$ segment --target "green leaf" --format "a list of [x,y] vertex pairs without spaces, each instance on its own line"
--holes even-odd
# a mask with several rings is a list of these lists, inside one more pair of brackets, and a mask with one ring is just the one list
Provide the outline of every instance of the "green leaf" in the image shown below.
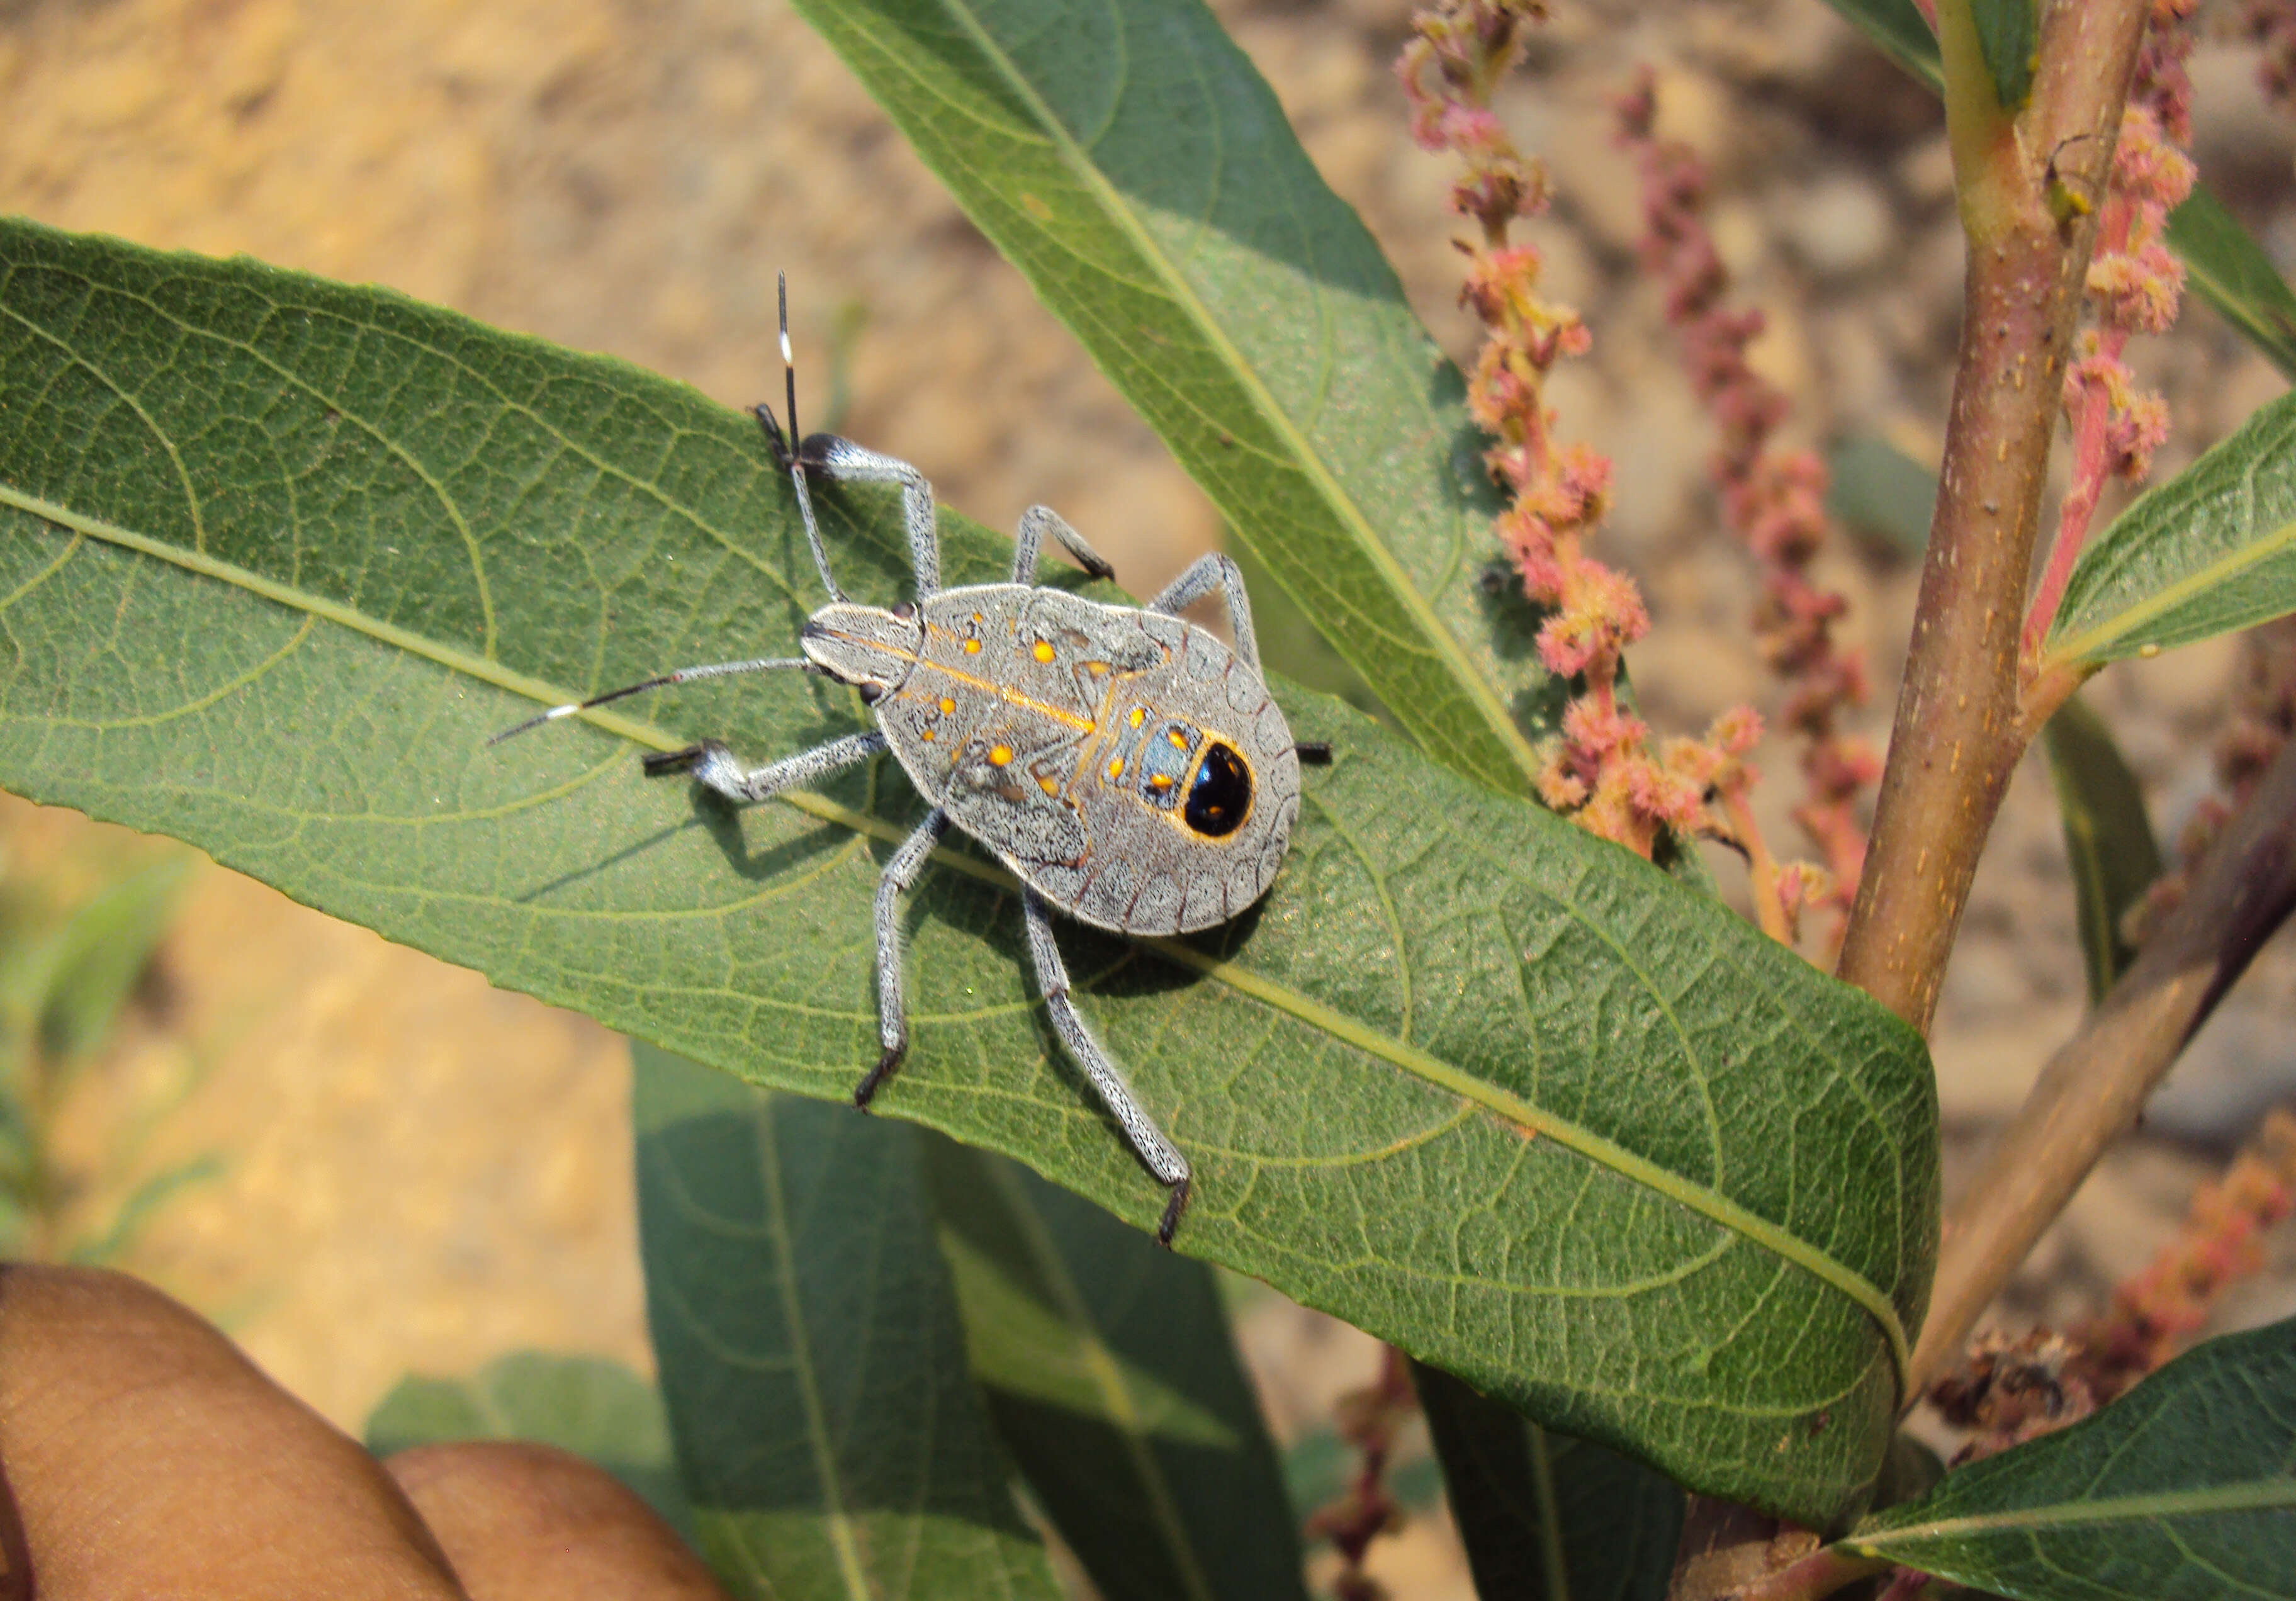
[[1993,81],[1998,105],[2013,113],[2022,109],[2030,95],[2037,45],[2036,18],[2030,0],[1971,0],[1981,50]]
[[1950,1473],[1930,1496],[1881,1514],[1842,1544],[1854,1554],[1896,1563],[2022,1601],[2194,1601],[2284,1595],[2296,1567],[2296,1319],[2202,1344],[2083,1422]]
[[1021,272],[1223,512],[1240,538],[1431,757],[1508,793],[1526,793],[1539,766],[1531,743],[1560,716],[1560,691],[1535,660],[1527,606],[1480,583],[1500,554],[1488,526],[1498,505],[1479,459],[1485,444],[1464,407],[1464,382],[1412,314],[1395,275],[1354,212],[1324,185],[1266,83],[1200,0],[1131,0],[1088,9],[1046,0],[990,5],[963,0],[800,0],[798,8],[835,48],[976,224]]
[[1938,485],[1937,473],[1886,441],[1874,436],[1855,436],[1838,441],[1827,457],[1830,482],[1826,505],[1829,514],[1850,527],[1873,532],[1893,554],[1919,558],[1926,548]]
[[499,1356],[466,1379],[410,1375],[401,1379],[370,1414],[365,1431],[366,1448],[378,1457],[418,1446],[472,1441],[520,1441],[552,1446],[584,1458],[614,1476],[690,1539],[693,1532],[692,1515],[677,1481],[663,1403],[652,1386],[619,1363],[603,1358],[522,1351]]
[[[2186,264],[2188,283],[2285,376],[2296,381],[2296,294],[2276,268],[2268,253],[2210,192],[2197,185],[2169,217],[2165,242]],[[1828,0],[1833,8],[1908,73],[1937,89],[1941,79],[1937,38],[1911,0]]]
[[78,907],[47,937],[42,955],[43,981],[36,1006],[42,1049],[67,1062],[93,1053],[102,1046],[172,923],[182,889],[197,864],[195,859],[177,855],[126,874]]
[[2174,478],[2143,494],[2079,553],[2043,647],[2043,664],[2097,665],[2255,626],[2296,610],[2296,392],[2261,406],[2241,428]]
[[219,1179],[226,1170],[223,1158],[210,1151],[171,1165],[139,1182],[116,1207],[111,1219],[99,1234],[93,1234],[72,1242],[64,1252],[65,1259],[75,1265],[101,1266],[115,1263],[138,1243],[145,1225],[169,1202],[184,1192]]
[[2186,264],[2189,283],[2237,331],[2267,357],[2284,376],[2296,381],[2296,295],[2264,249],[2231,212],[2208,191],[2196,185],[2185,201],[2169,214],[2164,241]]
[[1014,1163],[943,1139],[927,1144],[926,1165],[964,1320],[971,1361],[1001,1436],[1049,1517],[1106,1601],[1305,1599],[1300,1544],[1277,1456],[1232,1342],[1211,1270],[1166,1251],[1094,1204],[1054,1186]]
[[1059,1596],[1042,1546],[1022,1521],[1010,1490],[1011,1473],[966,1370],[963,1334],[919,1170],[914,1130],[794,1097],[763,1095],[717,1072],[641,1045],[634,1048],[640,1219],[651,1327],[683,1482],[711,1566],[735,1594],[785,1600]]
[[[752,759],[793,751],[865,724],[858,696],[815,677],[710,685],[623,704],[490,750],[484,738],[544,706],[675,665],[786,650],[818,595],[791,497],[745,418],[621,364],[560,351],[377,291],[13,226],[0,234],[0,785],[193,842],[299,899],[759,1083],[842,1101],[877,1053],[870,924],[881,864],[923,809],[890,760],[738,812],[640,774],[635,755],[716,734]],[[1937,1221],[1934,1084],[1914,1031],[1634,856],[1433,765],[1343,706],[1277,683],[1297,736],[1330,739],[1275,889],[1245,918],[1191,941],[1136,944],[1064,930],[1084,1007],[1199,1175],[1180,1243],[1402,1345],[1559,1428],[1639,1455],[1695,1488],[1826,1523],[1857,1505],[1888,1442],[1906,1345],[1924,1305]],[[1145,1227],[1162,1203],[1059,1049],[1028,975],[1016,899],[1002,870],[954,836],[903,906],[914,1046],[876,1105],[1010,1155]],[[908,590],[892,497],[824,489],[828,541],[845,587],[884,602]],[[1010,541],[945,517],[945,569],[953,583],[996,576]]]
[[2101,1001],[2136,955],[2120,931],[2124,915],[2160,875],[2162,865],[2139,785],[2103,720],[2075,699],[2065,703],[2044,728],[2044,743],[2055,790],[2076,891],[2078,924],[2092,1005]]
[[1935,90],[1941,83],[1940,54],[1934,30],[1913,0],[1828,0],[1833,9],[1901,68]]
[[1254,629],[1264,666],[1306,688],[1341,698],[1392,727],[1398,726],[1357,670],[1317,629],[1312,619],[1290,596],[1240,541],[1231,538],[1226,543],[1227,554],[1238,563],[1252,598]]
[[1644,1466],[1597,1446],[1546,1430],[1439,1369],[1414,1363],[1414,1377],[1480,1596],[1490,1601],[1660,1601],[1667,1593],[1686,1504],[1682,1489]]

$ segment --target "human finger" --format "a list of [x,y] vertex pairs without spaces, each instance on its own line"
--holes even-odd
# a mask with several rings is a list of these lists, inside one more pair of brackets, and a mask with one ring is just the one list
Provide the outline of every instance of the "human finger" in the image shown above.
[[18,1264],[0,1268],[0,1481],[13,1508],[8,1582],[46,1601],[108,1601],[127,1595],[166,1595],[172,1601],[253,1601],[324,1595],[347,1601],[447,1601],[463,1596],[446,1556],[394,1480],[358,1445],[268,1380],[217,1330],[160,1293],[119,1273]]
[[384,1465],[423,1517],[473,1601],[554,1601],[574,1596],[612,1596],[632,1601],[725,1601],[724,1593],[689,1548],[642,1499],[610,1475],[578,1457],[545,1446],[511,1441],[418,1447],[388,1457]]

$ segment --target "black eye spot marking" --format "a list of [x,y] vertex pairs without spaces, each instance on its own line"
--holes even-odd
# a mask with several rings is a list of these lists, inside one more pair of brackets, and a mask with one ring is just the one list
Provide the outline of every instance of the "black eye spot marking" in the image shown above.
[[1234,748],[1215,741],[1208,746],[1191,787],[1182,817],[1188,826],[1200,835],[1217,838],[1233,833],[1243,821],[1250,809],[1253,788],[1249,767]]

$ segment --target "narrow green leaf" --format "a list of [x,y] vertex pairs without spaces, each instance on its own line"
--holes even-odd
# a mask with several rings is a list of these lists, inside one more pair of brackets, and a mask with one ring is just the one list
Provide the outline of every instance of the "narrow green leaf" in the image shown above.
[[1857,436],[1840,440],[1828,456],[1830,483],[1826,511],[1842,523],[1874,533],[1895,554],[1917,558],[1925,552],[1937,491],[1937,473],[1886,441],[1874,436]]
[[1254,626],[1262,661],[1268,669],[1309,689],[1340,698],[1391,727],[1398,727],[1359,674],[1320,632],[1306,612],[1297,604],[1242,543],[1231,538],[1226,549],[1243,574],[1252,598]]
[[2185,201],[2169,216],[2164,242],[2186,263],[2187,282],[2286,377],[2296,382],[2296,295],[2259,242],[2211,193],[2196,185]]
[[693,1516],[677,1480],[663,1403],[652,1386],[619,1363],[603,1358],[522,1351],[497,1357],[468,1378],[405,1375],[376,1407],[364,1429],[367,1449],[379,1457],[418,1446],[474,1441],[520,1441],[552,1446],[580,1457],[613,1475],[690,1539],[693,1534]]
[[650,1320],[681,1474],[705,1553],[734,1594],[784,1600],[1037,1597],[1060,1594],[1041,1545],[1020,1517],[1006,1462],[965,1367],[964,1337],[919,1170],[915,1131],[796,1097],[763,1095],[721,1074],[642,1045],[634,1047],[640,1215]]
[[1667,1595],[1685,1507],[1682,1489],[1649,1468],[1601,1447],[1546,1429],[1439,1369],[1414,1363],[1414,1377],[1480,1596],[1489,1601],[1656,1601]]
[[[864,724],[858,696],[815,678],[710,685],[623,705],[488,750],[484,738],[543,706],[676,665],[786,650],[818,596],[791,496],[744,418],[624,365],[554,349],[377,291],[12,226],[0,236],[0,784],[182,838],[311,904],[762,1084],[842,1101],[877,1052],[870,925],[881,864],[922,809],[890,760],[737,813],[639,772],[635,755],[718,735],[751,759],[794,751]],[[1277,683],[1296,735],[1335,743],[1336,764],[1311,771],[1290,858],[1259,908],[1197,940],[1137,945],[1064,930],[1084,1006],[1199,1176],[1181,1243],[1394,1342],[1558,1427],[1637,1454],[1695,1488],[1826,1524],[1859,1503],[1887,1444],[1906,1342],[1926,1298],[1937,1221],[1935,1090],[1920,1039],[1894,1018],[1628,853],[1439,768],[1345,707]],[[1162,1204],[1056,1045],[1029,979],[1010,881],[954,838],[903,905],[914,1046],[876,1105],[1009,1155],[1145,1226]],[[890,497],[823,491],[840,582],[882,602],[908,592]],[[1011,544],[947,516],[944,568],[952,583],[995,577]]]
[[91,1054],[102,1046],[172,922],[181,891],[197,863],[186,855],[162,859],[127,874],[78,907],[47,938],[42,961],[45,981],[36,1004],[41,1048],[67,1062]]
[[1941,83],[1940,56],[1935,32],[1913,0],[1828,0],[1833,9],[1901,68],[1935,90]]
[[985,4],[973,0],[800,0],[798,8],[837,50],[974,221],[1018,268],[1220,508],[1243,542],[1433,759],[1506,792],[1526,793],[1538,765],[1530,743],[1560,715],[1558,692],[1532,654],[1525,607],[1480,584],[1499,554],[1488,526],[1497,506],[1479,459],[1484,444],[1464,408],[1464,382],[1411,313],[1397,277],[1352,210],[1324,185],[1266,83],[1200,0],[1128,0],[1088,9],[1046,0]]
[[1855,1555],[1881,1558],[2022,1601],[2191,1601],[2286,1595],[2296,1569],[2296,1319],[2201,1344],[2090,1418],[1948,1474],[1931,1495],[1880,1514],[1843,1543]]
[[2255,626],[2296,610],[2296,392],[2263,406],[2237,431],[2172,479],[2141,496],[2080,552],[2043,647],[2045,663],[2097,665]]
[[944,1140],[928,1142],[926,1165],[965,1327],[972,1365],[1007,1449],[1104,1601],[1305,1601],[1301,1551],[1277,1456],[1232,1342],[1211,1270],[1168,1252],[1092,1203],[1050,1185],[1013,1162]]
[[2124,915],[2161,873],[2161,859],[2136,779],[2101,718],[2075,699],[2065,703],[2044,728],[2044,743],[2057,798],[2075,886],[2079,930],[2092,1005],[2101,1001],[2136,954],[2120,932]]
[[[223,1158],[210,1151],[171,1165],[138,1183],[119,1204],[102,1230],[72,1242],[64,1252],[65,1259],[75,1265],[102,1266],[116,1262],[137,1244],[144,1226],[170,1201],[185,1191],[219,1179],[226,1170]],[[7,1180],[0,1177],[0,1188]]]
[[[2296,296],[2263,247],[2209,191],[2197,185],[2169,217],[2164,239],[2187,267],[2187,283],[2286,377],[2296,381]],[[1937,38],[1911,0],[1828,0],[1834,9],[1908,73],[1936,89],[1941,81]]]
[[1993,79],[1997,103],[2012,114],[2022,109],[2030,95],[2037,45],[2036,19],[2031,0],[1972,0],[1972,10],[1986,64]]

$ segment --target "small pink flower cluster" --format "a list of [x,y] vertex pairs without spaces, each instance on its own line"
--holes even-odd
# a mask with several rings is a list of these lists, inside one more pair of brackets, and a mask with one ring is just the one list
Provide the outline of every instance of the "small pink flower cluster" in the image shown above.
[[2117,1287],[2106,1311],[2065,1334],[2039,1326],[2015,1339],[1992,1334],[1976,1340],[1960,1367],[1931,1385],[1928,1398],[1947,1424],[1974,1432],[1954,1465],[1980,1458],[2079,1421],[2173,1358],[2202,1326],[2225,1290],[2264,1266],[2263,1236],[2296,1211],[2296,1112],[2276,1108],[2218,1180],[2202,1186],[2192,1203],[2183,1231],[2141,1273]]
[[2296,737],[2296,617],[2284,617],[2249,630],[2241,639],[2242,667],[2232,694],[2232,715],[2216,752],[2217,776],[2222,792],[2197,804],[2176,841],[2175,860],[2122,920],[2123,935],[2133,944],[2142,944],[2184,898],[2198,864],[2248,798],[2290,738]]
[[1398,1435],[1418,1408],[1404,1353],[1390,1345],[1382,1347],[1380,1375],[1372,1384],[1343,1394],[1338,1401],[1338,1433],[1360,1453],[1357,1473],[1339,1498],[1308,1516],[1306,1532],[1332,1542],[1345,1564],[1332,1584],[1333,1601],[1386,1601],[1387,1590],[1364,1569],[1365,1556],[1376,1537],[1400,1528],[1406,1517],[1403,1510],[1384,1480]]
[[1846,597],[1815,582],[1812,567],[1831,530],[1824,505],[1829,474],[1812,452],[1773,448],[1772,437],[1789,412],[1787,397],[1752,371],[1745,351],[1765,325],[1759,310],[1729,308],[1724,302],[1730,281],[1702,219],[1708,175],[1692,151],[1656,136],[1654,78],[1644,68],[1629,91],[1615,99],[1620,144],[1635,156],[1642,183],[1645,231],[1640,244],[1643,262],[1665,284],[1667,320],[1677,331],[1693,390],[1717,420],[1722,441],[1711,463],[1726,526],[1756,558],[1762,587],[1753,621],[1764,659],[1789,686],[1781,720],[1804,741],[1801,767],[1808,794],[1793,816],[1823,856],[1826,872],[1800,867],[1795,883],[1844,919],[1854,899],[1866,840],[1857,814],[1858,799],[1881,776],[1880,752],[1840,726],[1845,715],[1867,702],[1871,691],[1863,655],[1837,643],[1833,625],[1849,610]]
[[2079,1334],[2088,1383],[2100,1403],[2110,1400],[2174,1355],[2202,1326],[2225,1288],[2262,1268],[2264,1234],[2296,1212],[2296,1114],[2282,1107],[2272,1112],[2220,1180],[2203,1185],[2194,1197],[2182,1234],[2141,1274],[2116,1289],[2109,1311]]
[[[2184,63],[2194,45],[2186,22],[2196,0],[2154,0],[2111,165],[2086,286],[2098,321],[2080,333],[2063,383],[2063,404],[2073,435],[2073,463],[2054,544],[2023,628],[2022,654],[2029,671],[2034,665],[2109,477],[2133,483],[2144,478],[2169,424],[2165,399],[2140,387],[2121,357],[2131,334],[2166,332],[2180,309],[2185,270],[2162,239],[2168,216],[2189,193],[2196,175],[2189,156],[2191,86]],[[2084,209],[2088,202],[2054,172],[2060,203]]]
[[1649,617],[1633,579],[1593,558],[1585,546],[1610,506],[1611,462],[1583,444],[1558,444],[1543,382],[1558,360],[1585,355],[1592,340],[1576,313],[1540,296],[1541,256],[1534,246],[1508,242],[1510,224],[1546,210],[1550,194],[1544,165],[1518,152],[1488,104],[1496,85],[1520,55],[1526,27],[1546,16],[1538,0],[1448,0],[1418,15],[1397,70],[1410,104],[1412,134],[1425,149],[1458,154],[1466,170],[1452,187],[1452,209],[1479,225],[1480,238],[1458,242],[1469,263],[1461,298],[1488,331],[1471,376],[1470,408],[1496,442],[1484,460],[1511,500],[1496,530],[1522,572],[1525,595],[1549,612],[1537,642],[1543,665],[1581,686],[1548,751],[1538,787],[1545,802],[1595,832],[1650,857],[1662,832],[1719,832],[1707,796],[1751,783],[1741,759],[1759,730],[1748,712],[1704,743],[1672,740],[1653,754],[1647,726],[1621,708],[1617,689],[1622,651],[1648,631]]
[[2245,0],[2241,19],[2243,30],[2259,48],[2259,80],[2268,99],[2286,114],[2296,115],[2296,0]]

